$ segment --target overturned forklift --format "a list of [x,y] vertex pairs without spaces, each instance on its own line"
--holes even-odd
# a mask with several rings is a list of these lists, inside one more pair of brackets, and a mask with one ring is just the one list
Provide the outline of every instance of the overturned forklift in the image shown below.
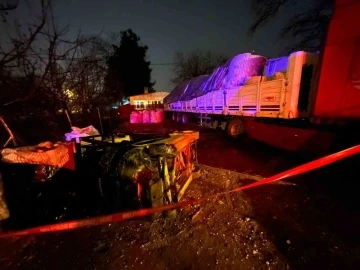
[[[33,146],[24,146],[20,147],[16,145],[16,137],[1,117],[0,122],[9,134],[9,138],[4,147],[0,148],[1,167],[0,190],[0,218],[2,222],[3,229],[17,230],[55,223],[136,209],[161,206],[179,201],[193,178],[199,176],[199,169],[197,165],[197,150],[196,143],[200,134],[196,131],[183,131],[160,135],[112,134],[108,136],[97,135],[78,138],[70,142],[59,142],[55,144],[48,142]],[[11,140],[14,145],[9,147]]]

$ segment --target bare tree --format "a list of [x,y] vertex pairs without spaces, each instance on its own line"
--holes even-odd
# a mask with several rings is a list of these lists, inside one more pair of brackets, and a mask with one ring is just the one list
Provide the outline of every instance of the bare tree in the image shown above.
[[4,31],[0,41],[0,77],[1,75],[0,109],[6,106],[18,101],[29,93],[29,89],[33,87],[33,83],[36,69],[34,63],[31,63],[29,56],[32,52],[31,48],[44,29],[48,18],[49,6],[47,2],[44,0],[40,2],[39,9],[36,15],[30,23],[24,26],[19,20],[11,21],[4,21],[2,27]]
[[[26,102],[34,104],[34,110],[43,108],[48,113],[55,114],[58,109],[67,109],[68,97],[64,87],[66,81],[69,77],[69,73],[78,62],[79,52],[80,48],[94,38],[85,38],[80,31],[75,39],[70,39],[66,38],[68,27],[59,27],[56,22],[51,1],[41,0],[40,10],[34,19],[32,24],[23,26],[15,22],[11,25],[8,37],[8,43],[1,42],[0,51],[0,73],[3,77],[7,77],[9,82],[14,82],[7,85],[14,88],[11,92],[16,95],[4,95],[5,103],[0,104],[0,108],[18,102]],[[20,87],[19,81],[30,81]]]
[[81,57],[75,62],[70,63],[69,71],[66,82],[66,87],[68,92],[69,104],[75,111],[87,112],[95,107],[99,105],[102,94],[104,90],[104,80],[106,73],[106,68],[104,59],[102,58],[104,53],[103,46],[99,47],[99,39],[95,39],[81,46],[80,51]]
[[[294,47],[286,48],[289,50],[320,50],[323,44],[332,12],[334,0],[318,0],[316,1],[311,1],[311,5],[304,11],[299,12],[291,19],[279,33],[280,38],[290,36],[298,40]],[[257,30],[274,18],[285,5],[292,5],[293,8],[297,10],[303,10],[304,1],[288,0],[252,0],[251,9],[255,16],[255,19],[249,29],[249,35],[253,35]]]
[[11,23],[6,21],[4,22],[8,34],[7,39],[3,36],[1,40],[0,49],[0,68],[1,70],[5,68],[14,67],[18,65],[17,61],[23,57],[29,50],[31,46],[34,42],[36,38],[44,27],[47,20],[48,12],[49,7],[45,1],[46,0],[42,0],[39,15],[31,24],[26,27],[27,28],[25,31],[23,26],[17,20]]
[[65,38],[67,27],[61,29],[56,26],[56,24],[52,14],[51,17],[51,23],[42,34],[42,36],[47,45],[46,47],[46,51],[40,47],[37,51],[32,48],[35,59],[33,63],[37,65],[37,72],[38,86],[40,86],[47,92],[49,99],[53,101],[53,109],[67,109],[68,97],[65,87],[65,83],[69,77],[69,74],[74,67],[78,66],[79,58],[79,53],[81,56],[81,47],[85,45],[91,39],[82,36],[80,31],[75,39],[72,40]]
[[180,52],[176,53],[174,59],[175,65],[174,70],[175,76],[172,80],[173,84],[178,84],[191,79],[191,78],[210,73],[218,66],[225,63],[227,59],[225,56],[208,51],[204,52],[199,50],[195,50],[187,54]]

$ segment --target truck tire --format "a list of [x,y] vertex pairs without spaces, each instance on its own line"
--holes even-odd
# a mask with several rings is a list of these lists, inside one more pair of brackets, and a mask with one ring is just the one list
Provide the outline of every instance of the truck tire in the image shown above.
[[234,138],[238,138],[245,134],[245,127],[244,123],[241,119],[237,118],[232,118],[234,119],[229,120],[226,130],[228,135]]

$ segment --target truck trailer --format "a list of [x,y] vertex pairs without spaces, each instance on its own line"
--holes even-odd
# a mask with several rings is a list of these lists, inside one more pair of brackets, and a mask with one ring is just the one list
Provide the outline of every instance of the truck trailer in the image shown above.
[[360,117],[360,26],[357,17],[360,12],[360,2],[349,0],[337,0],[334,6],[334,11],[328,29],[325,45],[322,53],[315,52],[296,51],[287,56],[274,59],[268,59],[262,56],[246,53],[235,56],[222,66],[215,69],[212,74],[196,77],[175,87],[171,93],[164,99],[165,110],[176,122],[185,123],[196,119],[203,125],[225,129],[230,136],[237,138],[246,134],[249,137],[286,150],[322,154],[331,151],[334,144],[341,145],[345,147],[357,142],[359,132],[357,128]]

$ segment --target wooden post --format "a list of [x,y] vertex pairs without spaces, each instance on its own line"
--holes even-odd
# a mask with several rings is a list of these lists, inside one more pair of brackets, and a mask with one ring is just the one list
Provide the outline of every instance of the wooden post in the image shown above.
[[0,116],[0,121],[4,127],[5,129],[8,133],[10,137],[7,141],[3,147],[5,147],[9,144],[12,139],[14,146],[17,146],[17,143],[14,135],[11,130],[6,123],[4,119]]
[[103,136],[103,128],[102,123],[101,116],[99,108],[97,108],[99,120],[101,129],[101,133]]
[[65,113],[67,117],[68,121],[70,125],[70,129],[71,128],[73,127],[72,124],[70,117],[67,110],[65,110]]

